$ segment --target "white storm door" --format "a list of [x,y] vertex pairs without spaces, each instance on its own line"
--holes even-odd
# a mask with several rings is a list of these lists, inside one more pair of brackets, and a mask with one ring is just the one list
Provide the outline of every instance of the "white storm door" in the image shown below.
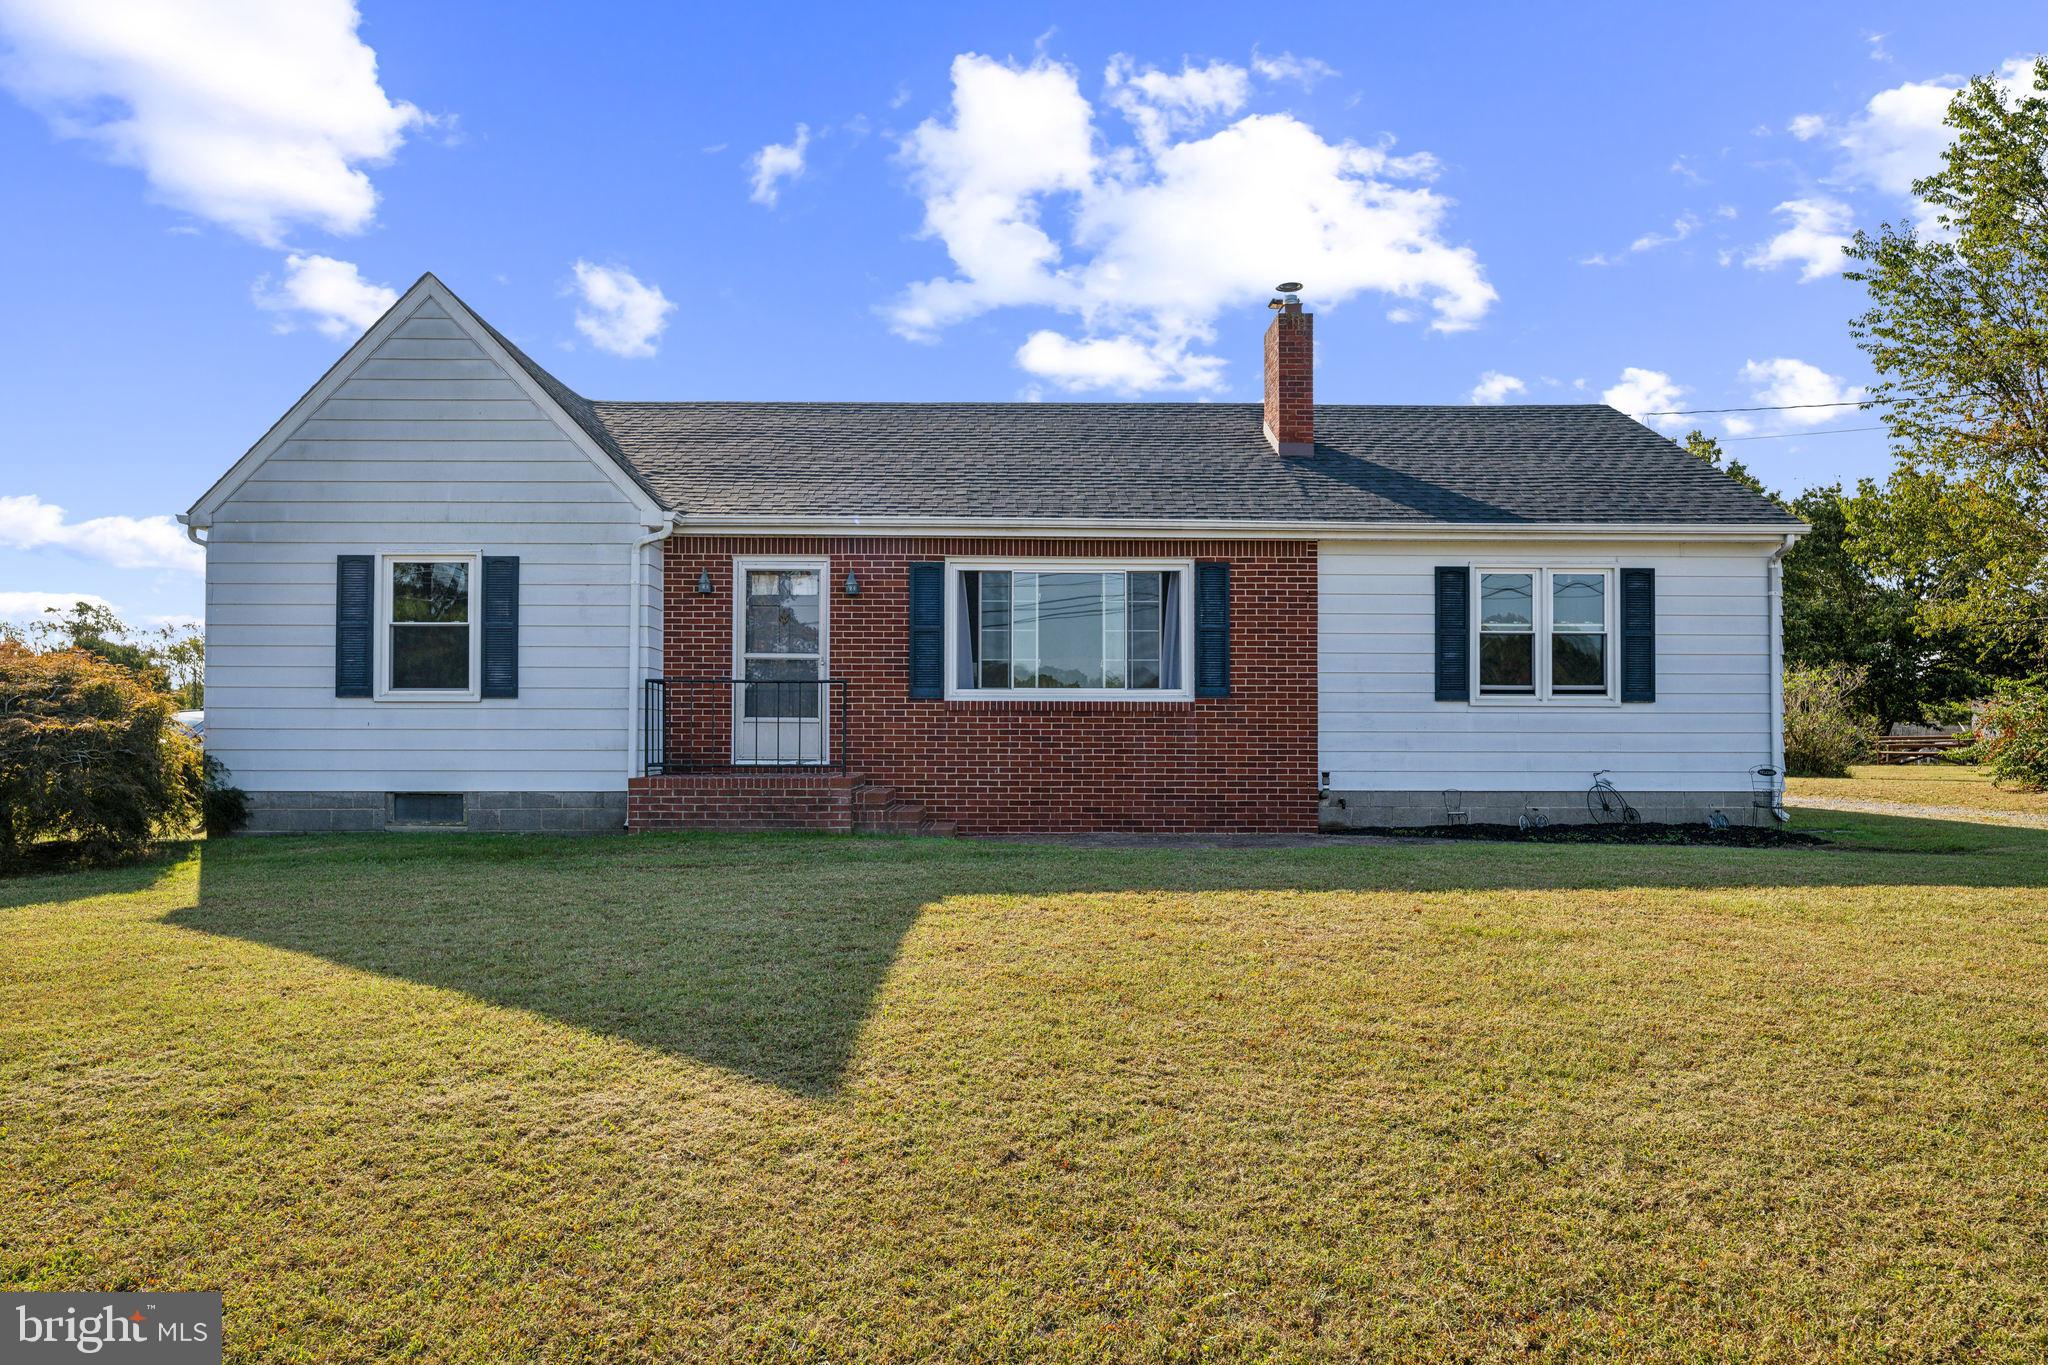
[[733,763],[740,765],[821,765],[830,762],[830,708],[826,678],[828,567],[824,562],[742,560],[735,563],[735,663],[737,682],[733,689]]

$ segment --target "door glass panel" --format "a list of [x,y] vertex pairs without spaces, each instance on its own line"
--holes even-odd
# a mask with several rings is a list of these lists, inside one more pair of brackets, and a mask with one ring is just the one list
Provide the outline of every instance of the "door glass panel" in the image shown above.
[[813,570],[749,570],[746,575],[747,587],[744,652],[749,655],[815,655],[819,649],[820,591],[819,574]]
[[746,662],[745,676],[750,685],[745,688],[744,717],[751,719],[816,719],[819,715],[818,660],[779,660],[751,659]]

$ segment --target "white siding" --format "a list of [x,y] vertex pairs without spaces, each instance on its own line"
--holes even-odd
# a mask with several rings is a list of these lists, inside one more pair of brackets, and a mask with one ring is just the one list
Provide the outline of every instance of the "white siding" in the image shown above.
[[[633,543],[645,535],[639,510],[521,385],[430,298],[382,341],[212,515],[207,582],[207,744],[241,786],[254,792],[388,790],[603,791],[623,789],[627,768],[628,587]],[[428,703],[338,699],[333,695],[336,555],[438,549],[520,556],[520,694],[516,699]],[[659,668],[659,545],[644,552],[640,674]]]
[[[1617,787],[1634,792],[1729,792],[1749,789],[1749,769],[1772,760],[1767,561],[1774,544],[1687,543],[1511,545],[1447,542],[1326,542],[1319,556],[1320,766],[1335,791],[1582,791],[1595,769],[1610,768]],[[1657,699],[1654,703],[1572,707],[1552,705],[1507,706],[1434,701],[1434,568],[1482,563],[1650,567],[1657,571]]]

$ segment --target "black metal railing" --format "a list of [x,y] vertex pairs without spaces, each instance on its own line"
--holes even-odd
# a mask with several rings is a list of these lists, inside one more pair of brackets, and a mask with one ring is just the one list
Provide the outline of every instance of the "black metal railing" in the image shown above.
[[643,770],[648,775],[711,770],[789,768],[844,770],[847,765],[849,718],[847,682],[843,679],[798,680],[665,677],[646,679],[642,723]]

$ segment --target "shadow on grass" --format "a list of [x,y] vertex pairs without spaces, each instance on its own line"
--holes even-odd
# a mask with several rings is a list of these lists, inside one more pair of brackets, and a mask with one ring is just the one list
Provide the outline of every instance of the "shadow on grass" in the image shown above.
[[348,837],[231,841],[204,849],[197,903],[168,914],[166,923],[320,957],[352,968],[442,988],[726,1069],[813,1098],[836,1090],[903,941],[925,907],[953,897],[1002,896],[1029,898],[1116,891],[1308,890],[1433,891],[1914,885],[2033,886],[2048,884],[2048,833],[1848,816],[1827,823],[1838,848],[1793,850],[1415,843],[1260,849],[1110,849],[961,841],[850,840],[828,836],[644,836],[622,840],[489,836]]
[[56,854],[42,856],[25,866],[8,869],[0,875],[0,911],[45,903],[55,899],[70,901],[140,892],[156,884],[198,845],[196,840],[175,840],[158,844],[144,857],[81,864]]
[[517,836],[369,838],[241,841],[205,850],[197,901],[164,917],[170,925],[314,955],[356,969],[442,988],[696,1060],[814,1098],[831,1093],[843,1075],[872,1004],[919,909],[916,897],[807,895],[801,874],[783,859],[750,866],[677,859],[660,868],[622,866],[625,841],[523,839]]

